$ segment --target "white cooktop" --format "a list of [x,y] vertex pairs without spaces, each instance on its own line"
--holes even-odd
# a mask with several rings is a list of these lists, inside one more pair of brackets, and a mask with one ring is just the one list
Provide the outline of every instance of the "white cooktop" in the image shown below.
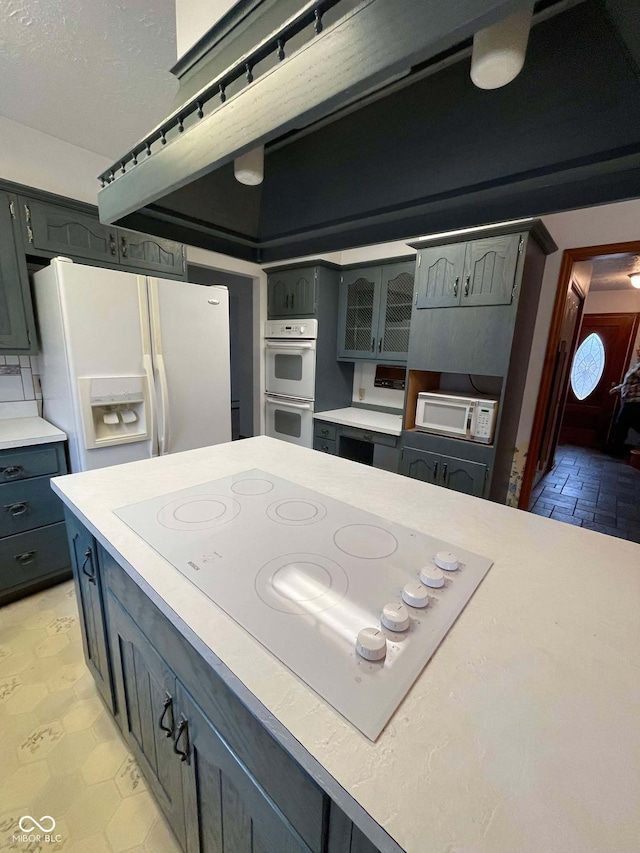
[[[491,561],[442,541],[391,522],[256,468],[252,470],[114,510],[115,514],[325,700],[369,738],[375,740],[491,566]],[[391,631],[380,622],[383,608],[388,604],[397,609],[403,601],[428,602],[426,607],[404,605],[409,619],[408,631]],[[458,569],[434,572],[437,552],[452,552],[459,564]],[[381,660],[367,660],[355,649],[359,635],[363,644],[371,646],[370,654],[385,654]],[[424,568],[443,587],[428,588],[418,580]],[[374,629],[368,638],[360,633],[365,628]]]

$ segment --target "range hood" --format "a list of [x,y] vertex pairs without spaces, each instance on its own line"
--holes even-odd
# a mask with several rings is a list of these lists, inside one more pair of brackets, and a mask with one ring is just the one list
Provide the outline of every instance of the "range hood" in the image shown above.
[[[526,5],[519,0],[329,0],[301,5],[290,0],[246,0],[237,4],[179,64],[182,100],[176,110],[100,177],[99,207],[101,220],[259,262],[271,261],[640,196],[640,41],[636,3],[623,0],[537,3],[524,70],[511,84],[491,92],[475,88],[468,73],[472,34]],[[234,179],[233,160],[259,145],[265,145],[265,181],[259,186],[244,186]]]

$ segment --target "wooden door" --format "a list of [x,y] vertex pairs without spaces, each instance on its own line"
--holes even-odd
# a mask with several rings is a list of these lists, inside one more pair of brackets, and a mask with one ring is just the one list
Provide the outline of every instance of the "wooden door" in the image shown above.
[[474,462],[446,456],[442,456],[441,481],[444,486],[459,492],[479,497],[483,496],[487,472],[487,466],[481,463]]
[[453,306],[459,305],[460,300],[462,278],[464,273],[465,243],[459,243],[446,246],[429,248],[419,251],[416,273],[416,305],[417,309]]
[[571,362],[576,347],[584,305],[584,295],[578,282],[571,278],[565,303],[559,342],[556,353],[553,376],[541,442],[537,470],[541,476],[548,472],[553,465],[562,419],[567,397]]
[[185,261],[183,244],[170,240],[118,229],[119,250],[120,264],[137,269],[177,276],[185,276]]
[[465,259],[464,280],[460,302],[461,306],[470,306],[510,304],[513,296],[518,258],[522,249],[525,237],[519,234],[509,234],[472,241],[467,244]]
[[317,848],[309,847],[216,728],[206,717],[182,685],[178,681],[176,747],[180,755],[185,803],[186,853],[313,853],[319,849],[321,838],[317,839]]
[[112,264],[119,262],[119,256],[116,229],[108,226],[102,225],[96,217],[68,208],[33,200],[21,199],[25,220],[27,252],[33,249],[49,254],[65,255],[73,258],[102,261]]
[[81,633],[86,664],[91,672],[97,687],[110,710],[114,714],[114,701],[104,615],[102,585],[99,567],[96,541],[86,528],[79,523],[74,515],[66,510],[65,517],[80,620]]
[[560,435],[560,442],[599,448],[606,446],[619,401],[619,395],[610,395],[610,388],[621,381],[628,363],[638,324],[638,314],[589,314],[584,316],[571,369],[568,395]]
[[441,463],[442,459],[441,455],[426,451],[410,448],[403,448],[401,456],[400,474],[432,484],[440,484],[439,478],[441,473]]
[[381,267],[364,267],[345,271],[341,277],[339,305],[338,336],[339,357],[375,359],[378,334],[381,279]]
[[0,192],[0,349],[12,353],[28,353],[37,351],[33,313],[26,264],[16,224],[17,210],[17,197]]
[[109,591],[106,595],[113,669],[122,732],[169,823],[184,848],[185,842],[185,822],[181,764],[180,757],[174,748],[178,725],[176,705],[176,678],[114,595]]
[[384,265],[382,269],[380,306],[377,352],[378,358],[384,361],[405,362],[408,357],[410,324],[413,300],[415,262],[404,263]]

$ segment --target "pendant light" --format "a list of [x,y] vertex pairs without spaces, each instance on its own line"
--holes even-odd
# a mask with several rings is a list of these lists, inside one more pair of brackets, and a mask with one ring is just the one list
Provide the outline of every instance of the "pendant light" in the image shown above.
[[262,183],[264,175],[264,147],[260,146],[234,159],[234,174],[237,181],[243,184],[251,186],[258,185]]
[[506,85],[518,75],[524,64],[533,10],[533,2],[530,5],[512,14],[495,24],[477,32],[474,37],[471,66],[471,78],[475,85],[482,89],[495,89]]

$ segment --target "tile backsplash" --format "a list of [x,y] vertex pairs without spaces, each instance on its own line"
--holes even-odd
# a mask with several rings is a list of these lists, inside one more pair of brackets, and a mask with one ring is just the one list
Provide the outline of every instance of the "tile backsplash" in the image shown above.
[[41,401],[42,397],[40,390],[38,361],[36,356],[0,356],[0,402],[15,402],[29,400],[37,400]]

